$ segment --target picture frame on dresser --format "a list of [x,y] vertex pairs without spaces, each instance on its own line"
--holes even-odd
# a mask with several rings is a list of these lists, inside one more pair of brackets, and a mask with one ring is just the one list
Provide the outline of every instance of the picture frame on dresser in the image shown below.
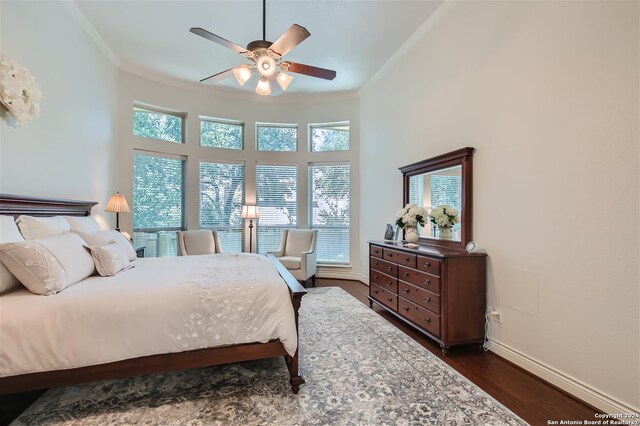
[[460,185],[458,202],[461,220],[459,239],[440,239],[430,233],[428,224],[426,234],[421,237],[415,247],[407,247],[404,241],[369,241],[369,304],[372,309],[375,304],[439,343],[445,356],[451,347],[464,344],[478,344],[481,348],[485,340],[486,282],[486,252],[468,253],[465,248],[472,237],[472,157],[475,149],[468,147],[399,168],[403,175],[403,204],[417,199],[410,192],[413,187],[411,177],[459,167]]

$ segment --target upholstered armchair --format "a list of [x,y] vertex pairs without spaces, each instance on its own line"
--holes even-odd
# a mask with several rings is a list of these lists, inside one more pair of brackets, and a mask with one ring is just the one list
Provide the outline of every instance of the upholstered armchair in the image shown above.
[[223,251],[219,238],[218,232],[214,230],[209,230],[204,229],[200,230],[178,231],[178,253],[180,256],[189,255],[198,255],[218,253],[222,253]]
[[317,263],[317,254],[316,245],[318,230],[291,229],[284,231],[279,250],[272,253],[291,273],[297,280],[306,283],[311,277],[313,286],[315,286],[315,279]]

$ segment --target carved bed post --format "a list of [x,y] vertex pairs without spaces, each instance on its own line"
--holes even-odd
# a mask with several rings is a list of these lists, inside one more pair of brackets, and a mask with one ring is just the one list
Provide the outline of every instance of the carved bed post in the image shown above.
[[292,275],[271,253],[266,255],[276,266],[279,273],[288,286],[294,311],[297,336],[297,348],[294,356],[285,355],[285,359],[290,375],[290,382],[293,393],[296,394],[299,392],[300,384],[306,383],[299,372],[299,309],[301,305],[301,299],[308,292]]

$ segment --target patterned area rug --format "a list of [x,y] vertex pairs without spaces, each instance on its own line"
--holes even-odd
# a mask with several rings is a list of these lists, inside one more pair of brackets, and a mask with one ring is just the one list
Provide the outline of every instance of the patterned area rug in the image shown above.
[[306,381],[297,396],[291,393],[286,365],[281,357],[274,359],[92,383],[49,390],[13,423],[20,425],[103,425],[107,424],[216,425],[384,425],[521,425],[526,423],[377,314],[339,288],[314,288],[303,299],[301,314],[301,359],[302,373]]

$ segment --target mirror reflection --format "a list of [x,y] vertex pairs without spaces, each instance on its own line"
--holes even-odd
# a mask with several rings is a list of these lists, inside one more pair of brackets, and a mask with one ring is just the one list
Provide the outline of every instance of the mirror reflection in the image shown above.
[[[409,176],[409,202],[425,208],[428,212],[441,213],[443,206],[448,206],[454,209],[458,212],[458,222],[450,230],[445,227],[439,227],[431,221],[425,224],[425,228],[419,227],[420,236],[441,239],[449,239],[455,241],[461,241],[461,222],[466,219],[461,216],[462,198],[461,188],[462,180],[462,167],[458,165],[452,167],[418,175]],[[433,210],[440,208],[437,212]]]

